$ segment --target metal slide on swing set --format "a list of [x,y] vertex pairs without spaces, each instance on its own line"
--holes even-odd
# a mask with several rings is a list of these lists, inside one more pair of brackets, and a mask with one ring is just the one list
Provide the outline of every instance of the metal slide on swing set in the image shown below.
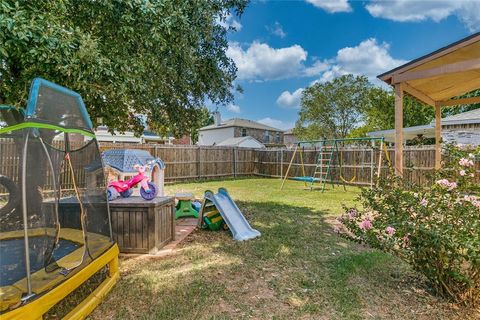
[[[372,143],[372,152],[375,141],[380,141],[380,150],[378,164],[377,177],[379,177],[381,168],[382,158],[382,150],[384,154],[389,166],[391,166],[389,156],[386,150],[385,142],[383,137],[375,138],[356,138],[334,139],[330,139],[303,141],[299,141],[296,145],[293,154],[286,172],[282,178],[281,191],[283,188],[286,180],[289,179],[299,181],[303,181],[306,188],[308,183],[310,183],[309,190],[315,190],[315,182],[319,182],[321,185],[320,190],[324,193],[327,183],[330,182],[334,188],[333,174],[332,173],[336,155],[341,154],[338,144],[346,142],[365,141]],[[302,172],[303,176],[299,176],[289,177],[288,175],[296,155],[300,148],[306,144],[315,145],[319,145],[320,149],[316,156],[315,169],[312,176],[306,176],[305,169],[305,165],[303,161],[303,150],[300,150],[299,155]],[[345,184],[353,182],[345,179],[342,175],[342,167],[343,157],[340,157],[339,161],[340,175],[340,179],[345,190]],[[373,167],[374,163],[372,154],[371,163],[371,184],[373,184]]]

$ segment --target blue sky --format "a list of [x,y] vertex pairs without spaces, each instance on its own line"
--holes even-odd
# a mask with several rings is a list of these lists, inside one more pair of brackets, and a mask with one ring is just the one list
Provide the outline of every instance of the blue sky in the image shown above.
[[287,129],[293,126],[297,117],[302,89],[315,81],[327,81],[344,73],[365,74],[377,85],[376,75],[474,33],[480,29],[480,0],[388,0],[374,0],[360,1],[338,0],[257,1],[252,0],[241,18],[230,16],[226,23],[236,27],[238,31],[230,32],[228,54],[235,62],[239,68],[237,82],[244,90],[243,94],[236,94],[234,104],[219,107],[223,119],[238,117],[254,120],[276,127]]

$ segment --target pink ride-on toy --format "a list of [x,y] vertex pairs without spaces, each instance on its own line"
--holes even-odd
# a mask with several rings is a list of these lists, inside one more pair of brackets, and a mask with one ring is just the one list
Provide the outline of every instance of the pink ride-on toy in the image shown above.
[[135,170],[139,173],[130,179],[126,181],[114,181],[109,183],[107,189],[107,195],[109,202],[121,196],[125,198],[129,197],[133,192],[132,188],[136,186],[139,182],[141,184],[140,195],[146,200],[151,200],[155,198],[158,192],[157,186],[146,176],[144,174],[146,170],[149,166],[148,164],[143,166],[138,164],[133,166]]

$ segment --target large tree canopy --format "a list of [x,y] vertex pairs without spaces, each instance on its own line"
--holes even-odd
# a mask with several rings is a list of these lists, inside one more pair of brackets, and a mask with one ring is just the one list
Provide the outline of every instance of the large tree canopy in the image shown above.
[[35,77],[42,77],[73,89],[82,95],[94,124],[99,116],[110,129],[142,131],[142,121],[135,116],[141,114],[147,116],[149,126],[160,133],[171,133],[177,136],[191,132],[199,123],[194,119],[203,112],[201,107],[206,99],[222,104],[232,100],[233,81],[236,73],[234,62],[226,56],[228,27],[223,23],[230,14],[240,15],[246,5],[246,0],[179,0],[73,0],[53,1],[31,0],[17,1],[4,0],[0,5],[0,103],[23,106],[27,97],[30,82]]
[[[367,78],[362,76],[344,75],[329,82],[321,83],[316,83],[304,90],[301,101],[301,109],[294,133],[302,139],[342,138],[349,137],[365,137],[367,132],[394,128],[395,122],[394,93],[391,89],[386,90],[380,87],[373,86],[368,82]],[[425,104],[410,96],[405,95],[404,104],[404,127],[408,127],[428,124],[435,119],[435,111],[433,107]],[[441,108],[443,117],[479,108],[480,104],[454,106]],[[471,97],[480,95],[480,90],[476,90],[458,98]]]
[[362,118],[362,112],[368,100],[368,95],[370,84],[365,76],[355,76],[350,75],[344,75],[326,83],[316,83],[304,90],[301,101],[301,109],[299,113],[299,119],[296,124],[295,133],[301,137],[307,139],[336,138],[345,138],[352,129],[356,128],[359,122]]

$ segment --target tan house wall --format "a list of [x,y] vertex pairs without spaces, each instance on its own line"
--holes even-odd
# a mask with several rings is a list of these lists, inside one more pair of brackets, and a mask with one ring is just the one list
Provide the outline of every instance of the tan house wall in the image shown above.
[[297,137],[295,135],[291,134],[285,134],[284,137],[284,143],[287,147],[290,146],[294,146],[298,141]]

